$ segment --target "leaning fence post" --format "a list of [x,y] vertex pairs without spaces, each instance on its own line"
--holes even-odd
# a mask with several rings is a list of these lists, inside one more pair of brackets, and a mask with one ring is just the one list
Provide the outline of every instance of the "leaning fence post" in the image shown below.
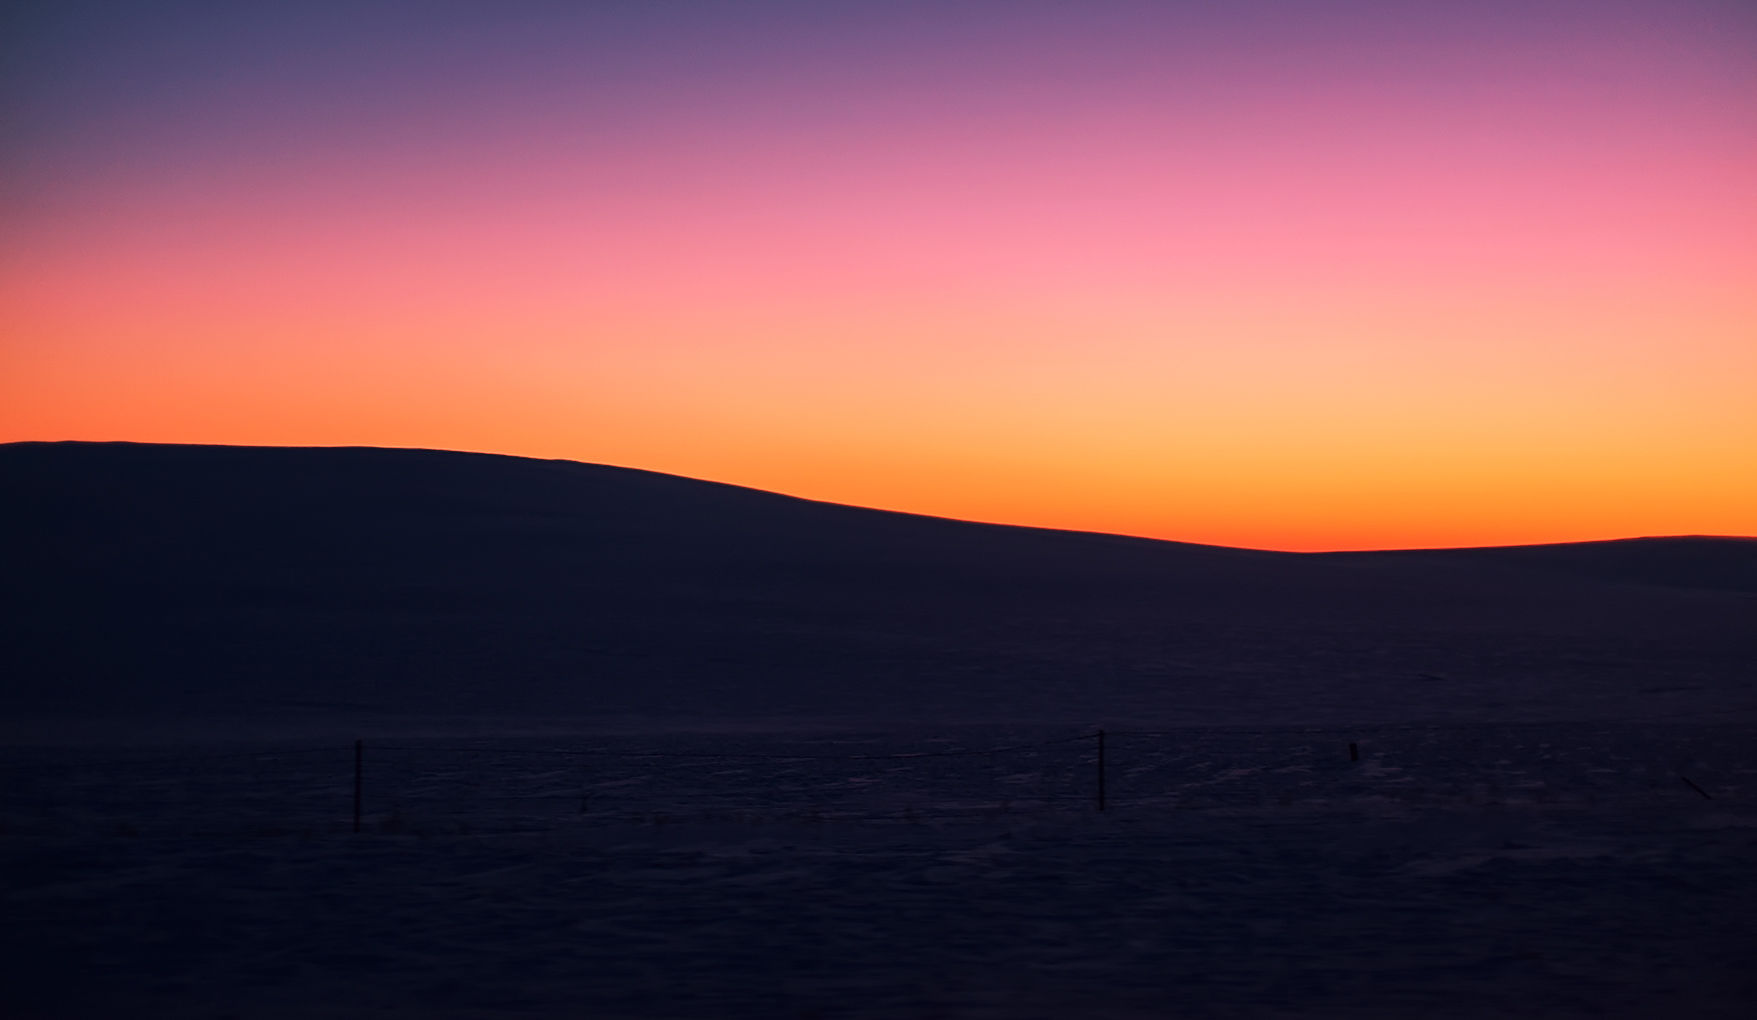
[[1098,729],[1097,736],[1097,810],[1101,812],[1105,810],[1106,805],[1105,744],[1105,733],[1104,729]]
[[353,807],[353,822],[352,831],[357,834],[361,831],[362,798],[363,778],[363,740],[357,739],[354,746],[354,784]]

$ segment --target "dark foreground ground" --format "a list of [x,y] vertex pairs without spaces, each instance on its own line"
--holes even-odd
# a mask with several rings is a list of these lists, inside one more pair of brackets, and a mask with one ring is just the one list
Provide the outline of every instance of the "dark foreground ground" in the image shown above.
[[[1757,804],[1757,734],[1751,728],[1627,723],[1111,734],[1107,742],[1107,811],[1095,811],[1096,742],[1077,733],[957,733],[934,736],[627,736],[569,740],[382,741],[368,749],[362,834],[350,833],[351,747],[6,751],[0,950],[11,1017],[285,1017],[1745,1017],[1757,1003]],[[951,754],[1020,743],[998,754]]]
[[[0,1017],[268,1017],[1757,1017],[1757,686],[1757,539],[1682,537],[1501,549],[1297,555],[950,521],[832,505],[629,469],[432,451],[8,443],[0,448],[0,732]],[[364,734],[361,833],[352,832],[355,736]],[[1106,811],[1097,811],[1097,725],[1107,725]]]

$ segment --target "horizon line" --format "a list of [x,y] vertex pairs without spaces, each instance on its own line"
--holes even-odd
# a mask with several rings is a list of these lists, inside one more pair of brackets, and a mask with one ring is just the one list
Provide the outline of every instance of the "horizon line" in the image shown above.
[[965,518],[919,511],[828,500],[745,484],[635,466],[563,457],[543,457],[494,451],[415,446],[387,446],[368,444],[297,444],[162,442],[127,439],[94,440],[78,439],[25,439],[0,441],[0,446],[55,445],[170,447],[267,450],[364,450],[494,457],[544,463],[563,463],[644,473],[698,483],[736,488],[778,497],[843,508],[976,525],[1095,536],[1227,550],[1297,556],[1447,552],[1506,549],[1527,549],[1653,541],[1701,540],[1757,542],[1757,535],[1690,533],[1615,536],[1543,542],[1518,542],[1502,544],[1392,547],[1357,547],[1326,549],[1284,549],[1227,545],[1126,533]]

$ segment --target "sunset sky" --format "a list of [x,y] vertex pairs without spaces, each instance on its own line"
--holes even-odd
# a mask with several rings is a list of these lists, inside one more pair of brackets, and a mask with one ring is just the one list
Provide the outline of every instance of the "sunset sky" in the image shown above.
[[956,517],[1278,549],[1481,545],[1689,533],[1757,535],[1757,7],[1744,0],[1381,2],[774,2],[92,3],[70,0],[0,21],[0,439],[403,446],[485,451],[647,468],[835,501]]

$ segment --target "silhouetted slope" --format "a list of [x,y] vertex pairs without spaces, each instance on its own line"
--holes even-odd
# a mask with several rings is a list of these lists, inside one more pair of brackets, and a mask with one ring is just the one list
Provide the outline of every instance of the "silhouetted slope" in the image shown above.
[[1443,550],[1418,550],[1328,554],[1341,558],[1372,558],[1431,563],[1468,558],[1474,561],[1616,582],[1751,593],[1757,593],[1757,538],[1694,536],[1674,536],[1565,544]]
[[9,495],[1,532],[9,613],[0,706],[12,713],[258,715],[289,712],[858,718],[1215,719],[1415,718],[1450,713],[1586,713],[1658,686],[1738,694],[1756,649],[1749,600],[1727,593],[1640,586],[1593,576],[1593,547],[1552,547],[1568,569],[1516,549],[1314,557],[978,524],[844,507],[629,469],[440,451],[149,446],[130,444],[17,444],[0,447],[0,474]]

